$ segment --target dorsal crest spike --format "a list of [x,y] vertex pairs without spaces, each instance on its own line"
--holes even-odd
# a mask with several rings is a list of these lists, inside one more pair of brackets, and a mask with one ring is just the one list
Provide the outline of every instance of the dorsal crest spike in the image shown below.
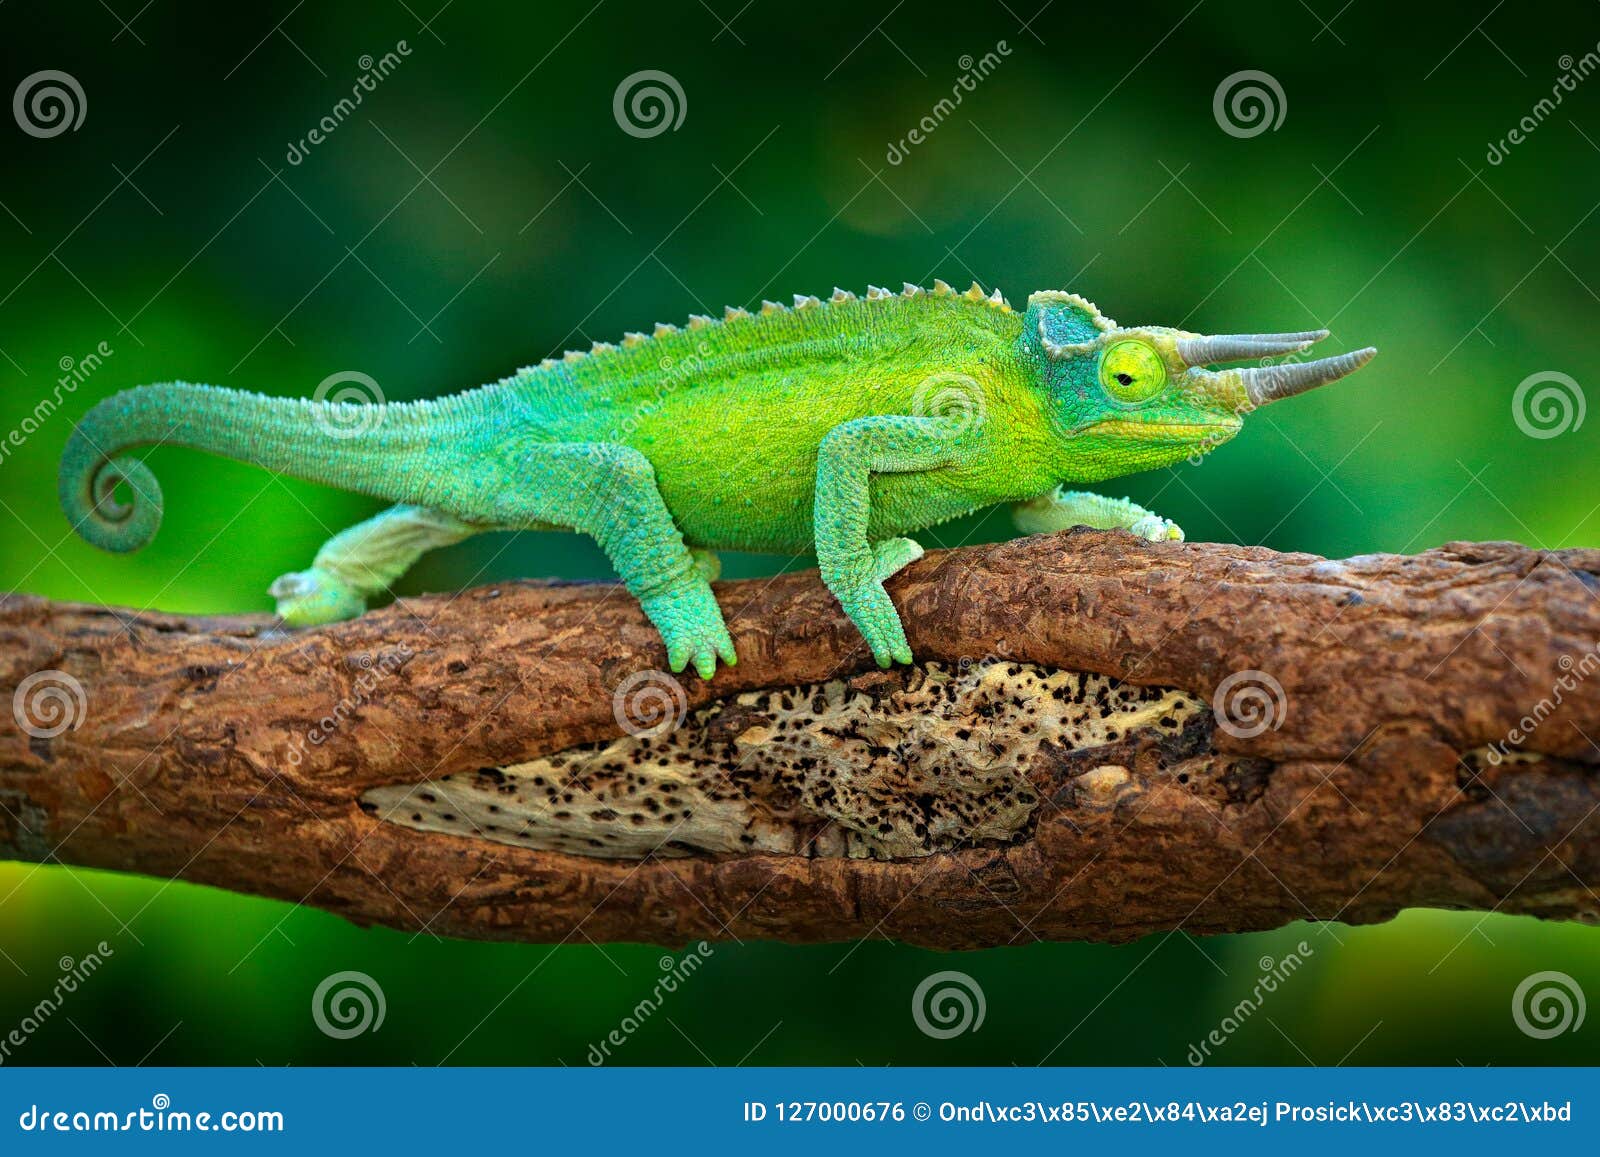
[[986,300],[987,296],[977,281],[974,281],[963,296],[969,301],[978,302]]
[[786,312],[786,308],[778,302],[767,300],[763,300],[760,312],[762,316],[766,316],[777,313]]
[[820,299],[815,296],[796,294],[794,296],[794,308],[797,310],[815,307],[820,305]]
[[686,327],[691,330],[696,330],[707,326],[713,323],[713,319],[710,316],[698,314],[691,314]]
[[954,294],[953,287],[941,279],[935,279],[933,286],[933,291],[936,296],[949,296]]
[[656,337],[660,337],[673,334],[679,332],[678,327],[660,322],[655,324],[652,336]]
[[623,348],[632,348],[637,346],[647,340],[646,335],[642,333],[634,331],[629,331],[624,334],[622,341]]
[[894,295],[888,289],[872,285],[868,285],[866,296],[868,300],[880,300]]
[[834,303],[844,303],[857,300],[856,295],[839,287],[836,286],[829,300]]
[[726,306],[724,314],[724,322],[732,322],[748,318],[752,315],[748,311],[740,307]]
[[583,351],[569,350],[563,354],[562,361],[569,364],[581,361],[587,356]]
[[598,341],[594,341],[590,351],[591,354],[597,354],[614,351],[617,347],[611,343]]
[[923,294],[923,289],[919,286],[906,281],[903,285],[902,295],[905,297],[915,297]]

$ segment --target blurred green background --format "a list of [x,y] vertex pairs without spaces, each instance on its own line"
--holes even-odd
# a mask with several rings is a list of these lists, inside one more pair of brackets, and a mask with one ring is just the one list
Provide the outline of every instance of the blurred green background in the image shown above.
[[[732,303],[934,278],[1001,286],[1015,303],[1035,288],[1076,288],[1120,320],[1224,331],[1331,327],[1333,351],[1375,343],[1382,356],[1355,379],[1262,414],[1208,461],[1111,485],[1182,523],[1191,537],[1329,554],[1418,550],[1453,539],[1513,539],[1542,546],[1600,545],[1595,425],[1533,439],[1512,418],[1517,383],[1546,370],[1593,382],[1600,279],[1600,79],[1582,80],[1496,165],[1485,156],[1600,38],[1595,4],[1182,3],[1097,5],[1039,1],[797,7],[768,0],[518,6],[427,0],[330,6],[13,2],[0,9],[4,91],[45,68],[70,73],[88,102],[81,127],[43,140],[0,122],[6,166],[0,185],[0,428],[13,429],[102,341],[112,352],[0,466],[1,586],[55,597],[188,611],[265,610],[267,584],[377,504],[176,449],[150,455],[169,499],[162,534],[141,555],[104,556],[71,537],[55,502],[55,461],[74,418],[118,388],[173,377],[303,396],[339,370],[370,373],[391,400],[431,396],[492,379],[537,358]],[[1491,916],[1418,911],[1380,927],[1308,926],[1233,938],[1163,936],[1120,947],[1033,943],[955,957],[890,945],[725,945],[613,1054],[613,1063],[1184,1063],[1187,1052],[1254,986],[1259,960],[1308,941],[1309,963],[1213,1055],[1215,1063],[1564,1063],[1600,1058],[1600,1017],[1550,1041],[1524,1036],[1511,1017],[1512,990],[1533,971],[1560,970],[1600,997],[1600,930]],[[61,956],[80,959],[103,938],[115,953],[6,1063],[583,1063],[657,981],[661,951],[651,946],[505,946],[358,929],[318,912],[184,885],[51,867],[0,865],[0,1037],[50,991]],[[407,593],[517,576],[606,577],[606,561],[586,539],[490,536],[429,558],[401,585]],[[917,982],[945,967],[970,973],[988,999],[982,1028],[948,1041],[925,1037],[909,1013]],[[347,1041],[323,1035],[310,1016],[311,993],[328,974],[353,968],[374,977],[388,1003],[382,1029]],[[685,95],[682,125],[646,139],[621,130],[612,99],[622,79],[646,68],[670,73]],[[1281,124],[1249,137],[1223,131],[1213,96],[1239,70],[1270,73],[1283,92]],[[321,143],[292,165],[286,154],[401,40],[409,53]],[[990,51],[1000,63],[894,165],[887,154]],[[924,538],[950,545],[1005,536],[1007,522],[970,518]],[[732,556],[731,576],[766,574],[783,560]]]

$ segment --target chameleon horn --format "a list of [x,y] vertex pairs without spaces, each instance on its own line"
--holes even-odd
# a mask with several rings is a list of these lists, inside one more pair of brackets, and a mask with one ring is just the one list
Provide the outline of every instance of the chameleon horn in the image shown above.
[[1375,348],[1369,348],[1304,363],[1235,369],[1252,405],[1258,406],[1307,391],[1347,376],[1366,364],[1377,352]]
[[1220,335],[1181,339],[1177,343],[1178,354],[1189,366],[1203,366],[1209,364],[1278,356],[1298,352],[1328,336],[1329,331],[1324,329],[1297,333]]

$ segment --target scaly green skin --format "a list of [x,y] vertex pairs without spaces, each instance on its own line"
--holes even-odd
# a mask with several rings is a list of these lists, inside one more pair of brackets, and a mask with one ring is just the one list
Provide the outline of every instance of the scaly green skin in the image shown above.
[[[1012,502],[1023,530],[1047,530],[1077,523],[1129,530],[1152,539],[1182,539],[1175,525],[1130,503],[1062,489],[1179,461],[1231,438],[1252,406],[1348,372],[1340,358],[1293,368],[1294,380],[1261,370],[1208,371],[1198,361],[1298,351],[1321,334],[1208,338],[1158,326],[1122,330],[1075,294],[1039,292],[1020,313],[976,288],[959,295],[940,281],[931,292],[845,294],[704,318],[524,369],[498,383],[436,401],[375,406],[278,398],[183,383],[144,386],[100,402],[79,424],[62,455],[59,492],[66,515],[88,541],[115,552],[138,549],[154,535],[161,515],[161,489],[141,460],[115,456],[130,446],[171,441],[400,504],[327,542],[309,570],[281,577],[272,590],[289,625],[310,625],[356,616],[425,551],[495,528],[563,528],[595,536],[662,635],[673,671],[692,663],[704,678],[736,655],[710,588],[717,549],[816,554],[823,577],[883,665],[912,658],[883,581],[922,553],[907,534],[996,503]],[[119,481],[134,495],[127,505],[112,497]]]

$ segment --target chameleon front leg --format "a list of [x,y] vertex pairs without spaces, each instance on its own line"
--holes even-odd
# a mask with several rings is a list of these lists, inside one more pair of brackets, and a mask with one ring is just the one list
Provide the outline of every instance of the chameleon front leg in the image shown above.
[[1016,526],[1026,534],[1046,533],[1080,525],[1098,529],[1124,529],[1150,541],[1184,541],[1184,533],[1178,525],[1126,499],[1115,499],[1084,491],[1072,491],[1058,487],[1047,494],[1012,506],[1012,513]]
[[677,673],[691,663],[702,678],[711,679],[719,657],[730,666],[736,662],[735,651],[709,583],[719,564],[710,552],[692,553],[686,546],[657,487],[654,469],[642,452],[620,443],[535,443],[526,454],[525,469],[496,504],[495,519],[521,525],[550,522],[594,537],[663,638],[670,668]]
[[317,553],[309,570],[282,575],[268,591],[277,601],[278,614],[290,626],[307,627],[356,617],[365,611],[368,599],[382,593],[427,551],[452,544],[491,527],[470,524],[440,510],[414,505],[397,505],[332,537]]
[[959,436],[941,419],[881,414],[839,424],[824,437],[819,448],[814,506],[814,539],[821,577],[870,646],[879,667],[913,661],[902,623],[882,583],[923,553],[921,547],[909,538],[892,538],[869,543],[867,535],[870,514],[869,481],[872,474],[929,470],[952,464],[959,454]]

